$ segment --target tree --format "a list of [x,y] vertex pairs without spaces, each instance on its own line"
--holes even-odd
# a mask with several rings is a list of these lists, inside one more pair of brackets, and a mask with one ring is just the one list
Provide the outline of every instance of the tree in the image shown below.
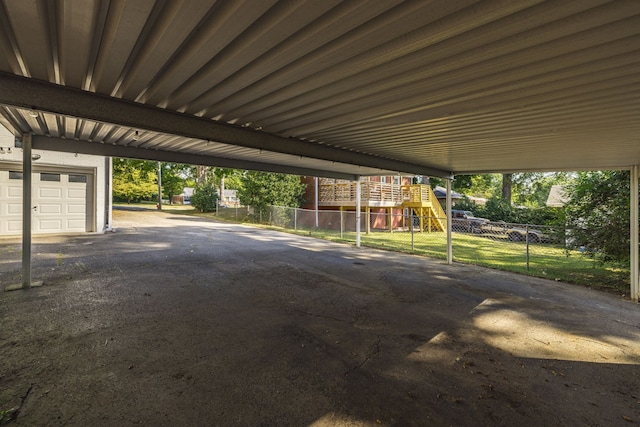
[[267,213],[267,206],[279,206],[296,207],[300,206],[301,198],[305,190],[305,185],[300,182],[300,176],[252,171],[246,171],[242,176],[241,180],[242,188],[237,190],[238,199],[244,205],[251,206],[258,209],[262,214]]
[[212,177],[216,184],[219,188],[219,196],[223,204],[225,200],[224,195],[225,189],[238,189],[243,187],[240,181],[243,171],[238,170],[234,169],[222,168],[215,168]]
[[113,195],[116,200],[122,200],[130,203],[134,201],[147,200],[152,199],[157,193],[157,162],[129,159],[113,158]]
[[502,198],[506,203],[510,205],[512,200],[512,192],[513,178],[513,174],[503,174],[502,177],[502,193],[501,191]]
[[[498,183],[499,174],[480,174],[478,175],[457,175],[452,182],[452,190],[458,192],[465,194],[469,196],[489,198],[495,194]],[[429,178],[429,182],[434,189],[437,185],[446,186],[445,180],[441,178]]]
[[516,207],[508,203],[498,195],[488,199],[484,206],[478,205],[466,198],[456,202],[455,209],[472,211],[476,217],[486,218],[492,221],[504,221],[508,223],[541,225],[554,226],[564,225],[564,211],[559,209],[544,207],[528,207],[522,208]]
[[208,180],[204,182],[196,184],[193,195],[191,197],[191,203],[193,207],[202,212],[211,212],[216,210],[218,198],[218,193],[212,180]]
[[574,180],[565,186],[565,192],[569,199],[565,206],[567,222],[571,238],[569,240],[573,247],[583,247],[587,253],[598,258],[603,261],[617,261],[624,262],[629,260],[630,238],[629,232],[630,222],[629,216],[630,200],[629,171],[599,171],[597,172],[579,172]]
[[161,176],[162,192],[171,204],[174,195],[175,196],[183,193],[184,188],[193,182],[195,173],[194,167],[186,164],[166,163],[162,163],[162,178]]

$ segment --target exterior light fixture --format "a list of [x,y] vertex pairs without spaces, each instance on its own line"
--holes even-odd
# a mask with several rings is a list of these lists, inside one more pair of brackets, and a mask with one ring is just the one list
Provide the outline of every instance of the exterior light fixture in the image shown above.
[[136,130],[135,133],[132,138],[134,141],[138,141],[140,139],[140,135],[138,130]]
[[31,161],[36,161],[40,159],[41,157],[41,155],[39,154],[32,154],[31,159],[33,160]]
[[32,109],[30,110],[29,110],[28,114],[30,117],[37,118],[39,114],[38,113],[38,112]]

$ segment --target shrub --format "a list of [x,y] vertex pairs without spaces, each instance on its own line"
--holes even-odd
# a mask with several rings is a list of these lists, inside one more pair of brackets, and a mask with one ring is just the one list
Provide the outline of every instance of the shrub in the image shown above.
[[218,199],[218,193],[215,187],[210,183],[206,183],[202,184],[197,184],[191,197],[191,202],[192,206],[201,212],[210,212],[215,211]]

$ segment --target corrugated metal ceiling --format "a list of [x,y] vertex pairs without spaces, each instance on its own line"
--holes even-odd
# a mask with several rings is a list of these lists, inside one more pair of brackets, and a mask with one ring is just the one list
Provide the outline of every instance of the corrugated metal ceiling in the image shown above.
[[[187,153],[204,158],[225,158],[358,175],[377,174],[392,170],[415,173],[432,170],[434,174],[625,167],[640,161],[640,1],[566,0],[526,0],[342,1],[84,0],[6,0],[0,3],[0,72],[52,83],[62,90],[72,88],[203,119],[259,130],[259,134],[280,136],[308,147],[313,143],[340,154],[372,156],[363,167],[356,157],[342,163],[333,156],[300,155],[298,150],[274,142],[267,151],[243,144],[242,138],[221,141],[214,131],[197,138],[157,126],[150,129],[136,117],[125,124],[108,110],[92,116],[64,109],[47,114],[54,100],[28,90],[0,97],[3,121],[18,134],[24,132],[108,145],[159,151]],[[37,118],[28,115],[29,106],[41,110]],[[133,140],[136,128],[143,136]]]

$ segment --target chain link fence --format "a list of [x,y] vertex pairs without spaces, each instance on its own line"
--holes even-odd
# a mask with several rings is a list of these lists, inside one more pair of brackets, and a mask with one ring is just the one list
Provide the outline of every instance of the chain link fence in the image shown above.
[[[623,292],[628,291],[629,281],[629,265],[599,263],[586,248],[575,248],[571,239],[571,231],[565,228],[526,224],[514,224],[503,222],[471,222],[467,220],[454,218],[452,222],[452,251],[454,261],[478,265],[542,277],[554,280],[610,289]],[[446,259],[447,251],[446,218],[410,216],[407,209],[403,214],[390,214],[386,212],[362,212],[360,216],[361,245],[369,247]],[[355,244],[356,239],[356,212],[352,210],[311,210],[283,207],[271,207],[261,210],[250,207],[219,208],[216,213],[218,217],[233,221],[269,225],[319,238]]]

